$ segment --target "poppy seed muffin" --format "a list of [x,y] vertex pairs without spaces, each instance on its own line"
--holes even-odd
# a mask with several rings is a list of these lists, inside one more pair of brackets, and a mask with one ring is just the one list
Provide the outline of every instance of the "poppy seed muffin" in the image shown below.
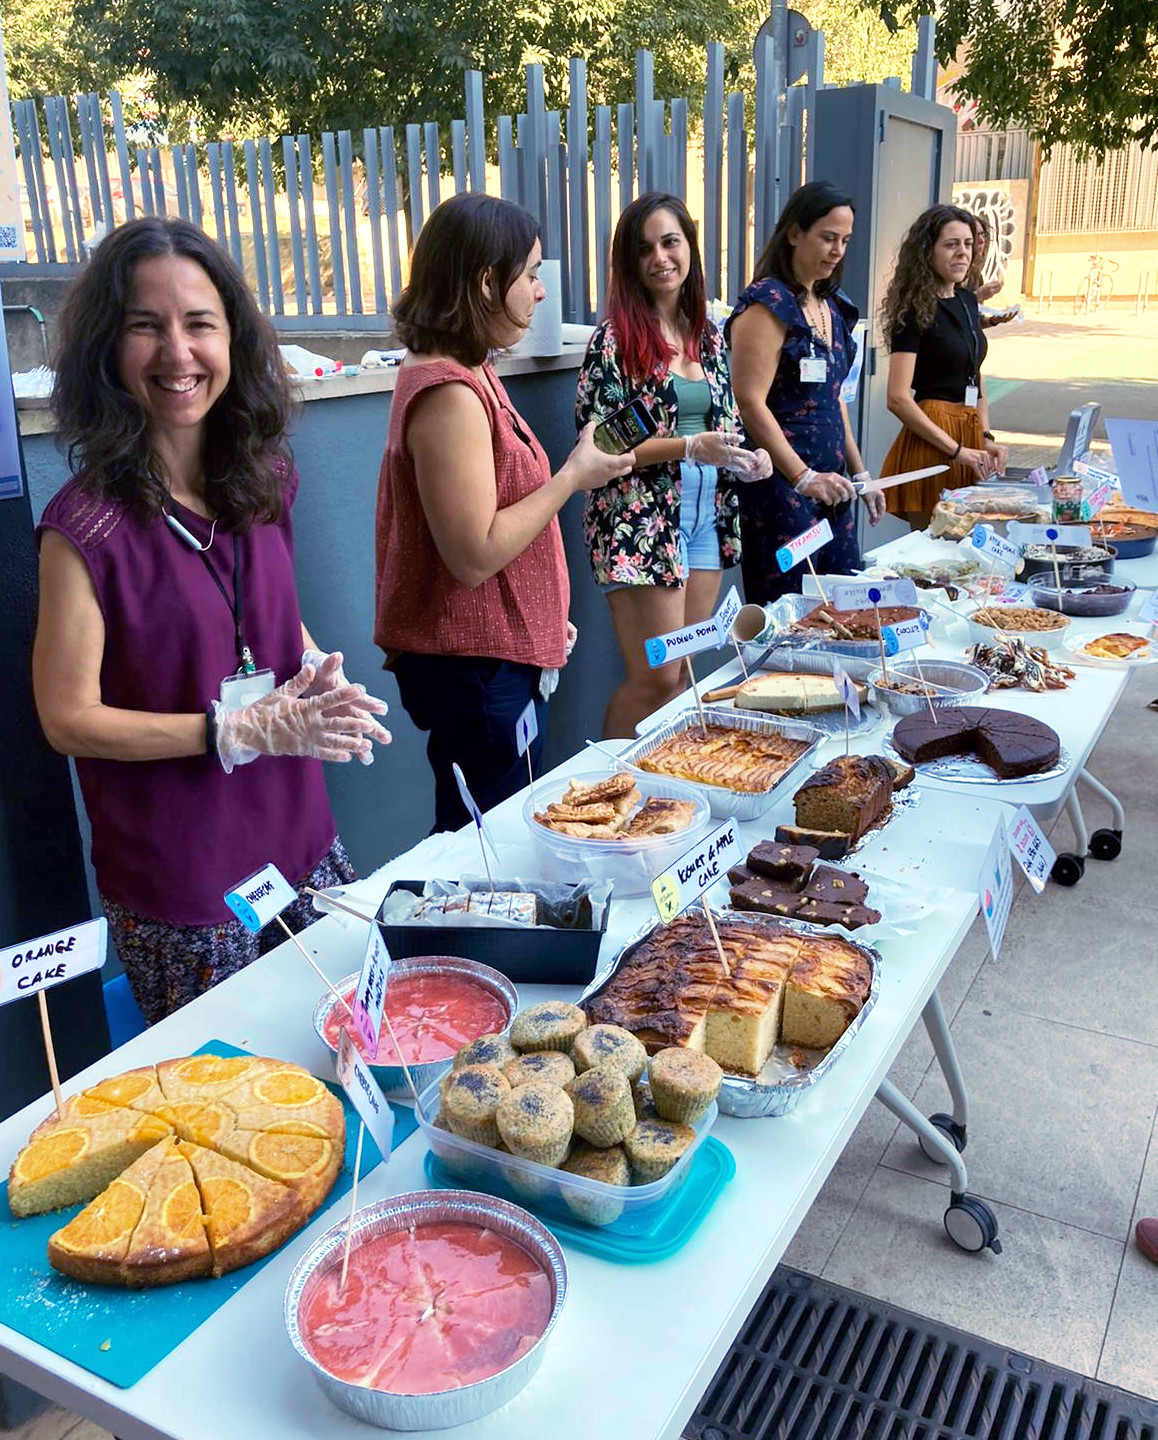
[[537,1003],[519,1012],[511,1026],[510,1039],[515,1049],[521,1052],[547,1050],[569,1051],[578,1035],[586,1026],[586,1015],[577,1005],[559,1001]]
[[668,1047],[652,1057],[649,1067],[649,1081],[656,1111],[662,1119],[685,1125],[693,1124],[707,1111],[719,1092],[723,1076],[722,1068],[708,1056],[682,1047]]
[[581,1032],[573,1045],[572,1056],[577,1071],[582,1072],[603,1063],[611,1063],[624,1070],[632,1082],[638,1080],[646,1064],[646,1051],[642,1043],[626,1029],[613,1024],[595,1024]]
[[687,1125],[659,1120],[640,1122],[623,1143],[634,1182],[639,1185],[651,1183],[661,1178],[671,1170],[695,1138],[695,1132]]
[[545,1082],[562,1087],[575,1078],[576,1068],[570,1056],[558,1050],[532,1051],[509,1059],[503,1066],[504,1073],[513,1089],[531,1082]]
[[499,1145],[501,1138],[495,1117],[499,1103],[511,1088],[502,1071],[493,1065],[471,1065],[452,1072],[443,1095],[442,1112],[451,1130],[459,1136],[493,1148]]
[[573,1105],[565,1091],[555,1085],[540,1081],[521,1085],[504,1096],[497,1107],[496,1118],[500,1134],[512,1155],[548,1166],[556,1166],[566,1159],[571,1141],[573,1118]]
[[574,1127],[576,1134],[598,1148],[607,1148],[620,1142],[634,1129],[637,1123],[631,1085],[625,1072],[608,1062],[581,1073],[565,1087],[574,1107]]
[[[560,1167],[570,1174],[611,1186],[625,1188],[631,1185],[631,1173],[626,1154],[620,1145],[600,1149],[580,1141],[570,1158]],[[562,1194],[568,1207],[577,1218],[591,1225],[604,1226],[611,1224],[624,1212],[624,1200],[616,1196],[599,1196],[567,1189]]]
[[515,1058],[516,1052],[506,1034],[488,1034],[479,1037],[460,1048],[456,1053],[453,1060],[453,1069],[458,1070],[467,1065],[480,1064],[491,1064],[503,1069],[509,1061]]

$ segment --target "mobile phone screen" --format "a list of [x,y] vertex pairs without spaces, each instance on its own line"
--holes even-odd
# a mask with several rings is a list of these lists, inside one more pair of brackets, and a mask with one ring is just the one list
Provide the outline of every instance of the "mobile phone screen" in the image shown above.
[[593,437],[596,447],[609,454],[623,454],[656,433],[656,422],[640,400],[634,400],[627,405],[600,420],[596,426]]

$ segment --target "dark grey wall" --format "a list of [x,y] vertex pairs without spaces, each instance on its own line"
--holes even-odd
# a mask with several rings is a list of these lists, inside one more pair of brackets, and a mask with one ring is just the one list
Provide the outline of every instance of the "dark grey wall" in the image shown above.
[[[389,701],[394,742],[368,769],[357,765],[327,767],[328,783],[341,834],[360,873],[369,871],[425,836],[433,819],[433,785],[425,759],[424,742],[402,711],[393,678],[381,669],[382,653],[373,645],[374,515],[378,470],[388,424],[390,394],[314,400],[304,406],[292,441],[302,481],[294,512],[298,580],[303,618],[321,646],[345,651],[347,674]],[[545,763],[554,764],[582,747],[585,738],[599,738],[606,700],[621,676],[621,667],[604,600],[593,583],[579,531],[580,501],[569,503],[562,518],[573,591],[571,615],[580,631],[579,643],[552,702]],[[533,428],[556,467],[574,443],[573,408],[576,372],[570,369],[508,378],[511,399]],[[65,478],[65,466],[51,436],[35,436],[25,441],[31,498],[36,517]]]

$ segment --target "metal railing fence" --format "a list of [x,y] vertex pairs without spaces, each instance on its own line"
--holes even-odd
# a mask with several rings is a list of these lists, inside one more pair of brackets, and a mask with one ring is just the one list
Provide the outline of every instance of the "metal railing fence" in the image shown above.
[[809,75],[778,105],[770,37],[757,42],[755,154],[750,144],[742,92],[724,93],[724,45],[709,44],[699,134],[690,135],[688,98],[656,98],[651,52],[637,51],[633,103],[589,106],[585,60],[571,59],[567,110],[546,109],[542,65],[526,65],[526,111],[496,118],[497,163],[490,163],[481,72],[465,74],[464,118],[451,122],[446,150],[436,123],[364,128],[358,154],[352,131],[325,132],[317,143],[308,135],[164,145],[137,145],[117,93],[13,101],[29,261],[42,264],[79,261],[95,238],[137,214],[178,214],[205,228],[244,270],[263,309],[283,328],[380,328],[407,277],[410,242],[431,210],[449,193],[479,189],[520,201],[540,220],[545,258],[560,260],[563,320],[592,321],[605,288],[610,239],[618,213],[637,194],[661,187],[684,198],[699,228],[710,297],[734,300],[785,196],[804,178],[804,131],[823,78],[823,35],[812,35]]

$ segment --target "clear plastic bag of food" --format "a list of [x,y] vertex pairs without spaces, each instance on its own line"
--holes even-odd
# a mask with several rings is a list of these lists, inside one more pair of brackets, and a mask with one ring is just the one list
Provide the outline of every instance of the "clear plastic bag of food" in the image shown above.
[[929,529],[933,536],[960,540],[978,523],[988,524],[1003,533],[1005,525],[1011,520],[1027,523],[1048,523],[1052,518],[1052,495],[1049,487],[1000,482],[943,491],[932,513]]

